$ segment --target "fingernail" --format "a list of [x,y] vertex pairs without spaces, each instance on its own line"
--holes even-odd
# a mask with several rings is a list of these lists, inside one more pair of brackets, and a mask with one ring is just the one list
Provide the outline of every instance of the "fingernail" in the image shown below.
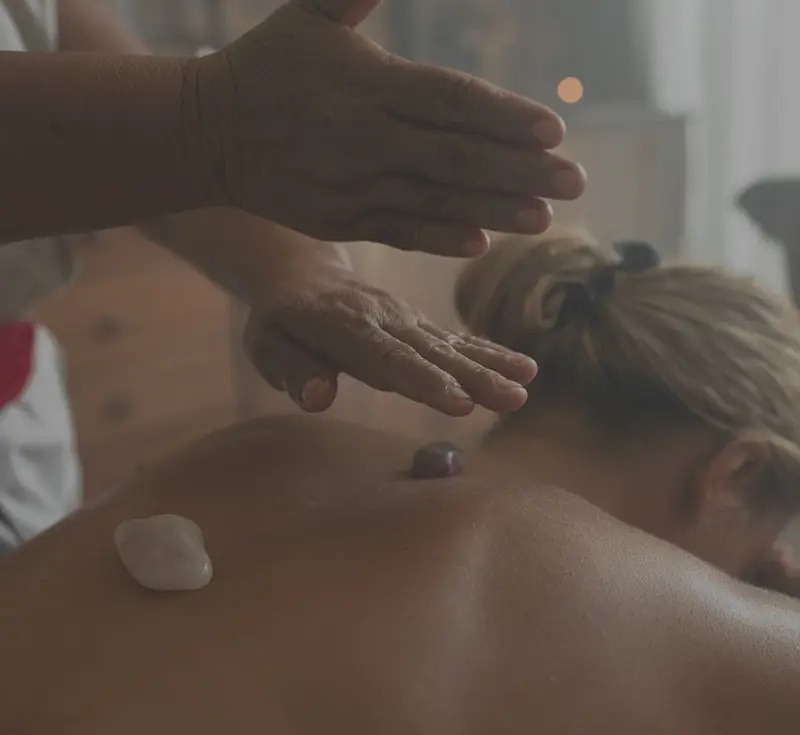
[[315,378],[308,381],[301,387],[299,401],[303,407],[312,408],[324,403],[328,399],[329,384],[325,379]]
[[562,142],[566,128],[564,121],[559,117],[553,119],[543,120],[534,125],[533,130],[534,135],[543,145],[551,147],[557,146]]
[[529,369],[531,373],[531,376],[528,382],[532,381],[534,377],[538,374],[538,365],[535,360],[524,356],[520,356],[512,359],[513,364],[519,367]]
[[570,170],[564,170],[556,174],[553,180],[554,191],[556,196],[567,198],[574,198],[580,195],[583,189],[584,183],[584,177],[581,172],[569,169]]
[[489,237],[482,229],[464,241],[464,251],[466,255],[473,256],[478,256],[484,254],[488,248],[489,244]]
[[463,389],[458,386],[450,386],[448,390],[451,397],[460,402],[467,403],[473,403],[471,398]]
[[509,395],[522,396],[527,397],[527,390],[522,386],[517,383],[509,381],[504,381],[500,386],[501,390],[505,393]]
[[528,209],[520,212],[517,217],[520,228],[533,233],[539,232],[542,228],[543,223],[543,219],[541,211],[537,209]]

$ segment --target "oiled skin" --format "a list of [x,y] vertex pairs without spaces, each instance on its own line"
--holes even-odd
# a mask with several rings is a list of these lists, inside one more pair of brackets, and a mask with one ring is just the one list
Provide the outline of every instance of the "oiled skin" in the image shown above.
[[[800,719],[800,606],[731,581],[681,552],[622,525],[567,492],[466,470],[461,478],[412,482],[403,473],[416,446],[392,436],[317,419],[263,419],[215,435],[133,479],[126,487],[7,558],[0,566],[0,657],[4,671],[0,697],[0,731],[25,735],[240,735],[498,735],[502,734],[595,735],[796,734]],[[115,554],[113,532],[120,520],[172,512],[199,523],[216,570],[212,584],[197,593],[150,593],[131,581]]]

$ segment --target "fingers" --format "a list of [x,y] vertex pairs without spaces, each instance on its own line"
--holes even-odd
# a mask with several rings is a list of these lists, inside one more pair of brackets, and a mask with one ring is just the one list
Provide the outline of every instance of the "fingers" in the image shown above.
[[[452,416],[464,416],[472,411],[476,403],[497,412],[518,410],[528,398],[524,386],[535,376],[536,368],[534,361],[483,340],[459,337],[421,321],[417,314],[382,292],[355,287],[349,282],[341,292],[332,292],[321,309],[305,303],[293,308],[272,310],[270,326],[253,319],[248,324],[246,339],[254,362],[271,385],[290,394],[305,410],[325,410],[335,397],[335,379],[338,372],[343,372],[377,390],[393,392]],[[333,385],[332,391],[324,392],[320,401],[309,406],[309,396],[302,391],[313,377]],[[315,355],[325,355],[324,362]]]
[[337,360],[337,365],[354,378],[378,390],[396,393],[454,417],[468,415],[474,408],[474,402],[450,374],[425,359],[411,346],[380,329],[372,327],[366,327],[350,334],[349,344],[344,345],[344,338],[340,343],[341,361]]
[[556,113],[544,106],[461,72],[422,65],[398,64],[394,72],[393,84],[386,87],[386,102],[391,112],[398,116],[429,126],[448,129],[458,129],[483,136],[493,140],[524,143],[538,143],[547,148],[554,148],[562,142],[565,130],[564,123]]
[[460,354],[479,364],[520,385],[525,386],[532,382],[537,373],[538,369],[536,362],[531,358],[483,339],[466,335],[458,336],[429,324],[423,328],[428,332],[452,345]]
[[469,190],[493,191],[528,200],[535,197],[569,200],[579,197],[585,188],[585,173],[581,167],[560,156],[536,148],[493,141],[473,135],[441,130],[413,128],[409,126],[398,132],[396,144],[397,160],[392,162],[390,174],[404,174],[415,179],[423,178],[456,188],[453,193],[462,193]]
[[[533,198],[576,199],[585,189],[586,177],[581,167],[559,156],[541,150],[560,144],[564,131],[563,122],[549,109],[477,79],[452,71],[399,63],[395,68],[396,86],[387,85],[389,111],[406,122],[405,128],[396,119],[392,124],[394,131],[392,146],[400,154],[391,171],[418,179],[422,178],[458,188],[451,191],[451,198],[471,190],[500,192],[521,199],[522,210]],[[517,225],[497,228],[504,231],[516,231]]]
[[322,412],[328,409],[334,401],[337,393],[337,374],[327,362],[318,358],[273,327],[268,325],[264,321],[254,318],[248,325],[245,335],[246,348],[253,365],[269,384],[278,391],[285,392],[302,409],[312,413]]
[[[366,320],[358,328],[348,324],[341,330],[333,328],[320,333],[317,328],[309,329],[309,321],[293,320],[286,326],[302,340],[313,344],[328,358],[324,363],[300,346],[297,341],[283,336],[283,331],[260,324],[246,329],[246,340],[253,363],[269,383],[278,390],[286,390],[296,403],[306,410],[321,411],[329,407],[335,397],[337,372],[341,371],[377,390],[396,393],[452,416],[465,416],[473,410],[474,403],[451,375],[424,360],[414,349]],[[303,390],[311,380],[333,385],[332,393],[316,382],[311,385],[320,389],[321,395],[312,406]],[[337,370],[330,368],[335,363]]]
[[552,220],[552,207],[543,199],[516,197],[489,191],[458,190],[433,182],[397,176],[383,178],[370,188],[369,196],[374,204],[374,209],[369,215],[377,219],[386,214],[393,212],[420,219],[454,223],[495,231],[537,234],[548,229]]
[[489,247],[489,237],[480,229],[438,222],[416,215],[397,212],[383,212],[375,211],[359,217],[354,224],[361,240],[377,242],[402,250],[416,250],[438,255],[457,257],[472,257],[482,255]]
[[354,28],[362,22],[381,4],[382,0],[298,0],[294,3],[305,11],[319,15],[343,25]]
[[508,379],[498,372],[486,366],[480,359],[487,357],[488,348],[475,346],[474,353],[479,359],[473,360],[447,341],[420,327],[406,328],[396,336],[411,347],[428,362],[435,365],[454,377],[475,403],[496,412],[509,412],[517,410],[523,406],[527,399],[527,392],[518,382]]

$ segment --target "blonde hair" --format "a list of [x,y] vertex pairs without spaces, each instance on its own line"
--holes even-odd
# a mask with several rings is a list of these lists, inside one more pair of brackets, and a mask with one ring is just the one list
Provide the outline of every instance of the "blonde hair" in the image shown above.
[[793,485],[800,474],[800,317],[793,305],[759,288],[752,279],[734,276],[714,268],[676,264],[658,266],[639,273],[617,273],[613,289],[603,298],[563,320],[558,318],[571,284],[586,284],[593,273],[620,260],[611,250],[603,250],[587,233],[568,231],[538,237],[514,236],[497,243],[484,257],[469,264],[459,278],[454,296],[459,316],[472,333],[534,357],[540,372],[530,387],[530,411],[549,401],[577,404],[604,428],[626,431],[650,425],[702,422],[729,435],[753,435],[765,441],[773,450],[775,469]]

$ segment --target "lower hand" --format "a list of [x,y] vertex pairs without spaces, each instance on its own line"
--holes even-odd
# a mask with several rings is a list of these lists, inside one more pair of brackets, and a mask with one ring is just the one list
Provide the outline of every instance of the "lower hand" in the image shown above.
[[545,199],[573,199],[581,194],[585,181],[580,167],[548,151],[562,142],[564,127],[559,117],[547,108],[459,72],[412,64],[387,52],[351,30],[378,6],[380,0],[293,0],[223,51],[189,62],[186,73],[187,118],[198,124],[190,126],[225,202],[324,241],[376,241],[400,248],[456,256],[478,255],[489,245],[483,229],[537,234],[549,227],[551,214]]
[[327,267],[272,292],[268,301],[252,311],[245,330],[245,344],[254,365],[273,388],[285,392],[303,409],[315,413],[329,408],[336,397],[338,373],[346,373],[377,390],[394,392],[452,416],[468,415],[476,404],[501,413],[517,410],[527,401],[525,385],[535,377],[536,367],[532,360],[480,339],[460,336],[436,327],[410,306],[384,292],[359,282],[347,268]]

